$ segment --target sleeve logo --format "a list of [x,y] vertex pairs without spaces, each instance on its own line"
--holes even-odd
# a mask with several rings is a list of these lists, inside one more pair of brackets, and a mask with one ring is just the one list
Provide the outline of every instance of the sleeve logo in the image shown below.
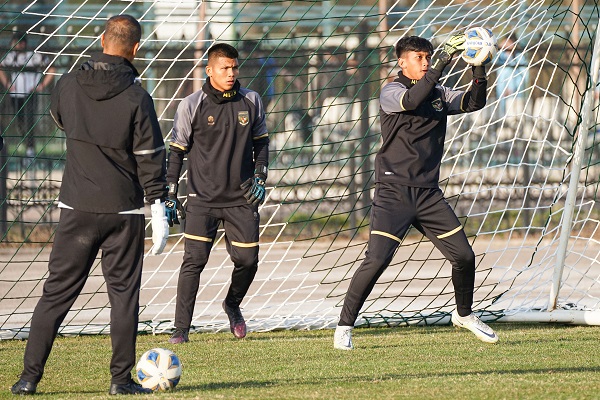
[[443,105],[442,100],[438,98],[439,99],[436,99],[431,103],[435,111],[439,112],[443,110]]

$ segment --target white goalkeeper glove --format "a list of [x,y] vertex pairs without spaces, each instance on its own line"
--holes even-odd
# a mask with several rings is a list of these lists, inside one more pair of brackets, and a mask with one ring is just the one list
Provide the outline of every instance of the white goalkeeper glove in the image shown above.
[[151,211],[152,239],[153,245],[151,251],[151,255],[156,255],[161,254],[166,245],[169,233],[169,227],[166,215],[166,210],[165,203],[158,200],[153,204],[151,204]]

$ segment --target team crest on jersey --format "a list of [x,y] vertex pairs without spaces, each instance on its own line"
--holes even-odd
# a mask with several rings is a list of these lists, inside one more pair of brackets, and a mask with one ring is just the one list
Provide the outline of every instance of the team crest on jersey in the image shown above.
[[436,99],[431,103],[434,109],[434,110],[439,112],[443,110],[443,107],[442,100],[438,98],[439,99]]
[[249,112],[247,111],[241,111],[239,112],[238,113],[238,122],[241,124],[239,125],[246,126],[249,122]]
[[210,115],[211,116],[208,116],[207,120],[207,124],[210,126],[214,125],[215,121],[215,120],[214,116]]

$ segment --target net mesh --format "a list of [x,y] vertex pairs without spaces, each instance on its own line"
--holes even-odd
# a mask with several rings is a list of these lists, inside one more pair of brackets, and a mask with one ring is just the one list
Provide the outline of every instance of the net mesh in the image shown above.
[[[48,110],[52,78],[77,68],[93,51],[100,51],[99,38],[108,17],[125,12],[139,18],[144,32],[136,63],[144,86],[153,97],[166,142],[170,137],[174,113],[181,99],[202,87],[207,48],[216,41],[230,42],[240,50],[240,82],[263,96],[272,146],[267,198],[261,209],[259,272],[242,306],[250,330],[326,328],[335,325],[349,281],[364,257],[368,235],[369,212],[372,199],[374,158],[380,144],[378,93],[382,85],[398,73],[393,45],[402,35],[422,35],[438,46],[449,34],[474,26],[490,27],[504,49],[488,67],[489,90],[487,107],[478,112],[450,118],[439,184],[466,229],[478,260],[474,309],[490,319],[515,312],[546,309],[556,264],[564,265],[559,296],[560,308],[599,310],[600,277],[598,86],[590,66],[600,12],[596,1],[318,1],[101,1],[15,1],[0,3],[0,69],[8,79],[0,93],[1,129],[5,144],[0,164],[2,243],[0,249],[0,332],[3,338],[25,336],[33,309],[41,294],[58,215],[57,201],[65,156],[65,135],[54,126]],[[450,265],[426,238],[411,229],[363,308],[358,324],[402,324],[447,322],[454,305]],[[174,227],[163,255],[145,257],[140,310],[141,329],[159,332],[172,330],[178,272],[183,256],[182,228]],[[201,331],[229,330],[228,321],[221,309],[233,267],[226,250],[221,229],[200,283],[192,328]],[[109,304],[98,258],[83,291],[64,322],[61,333],[100,333],[109,331]],[[442,84],[467,89],[472,73],[460,59],[445,71]],[[573,170],[574,149],[583,123],[586,129],[582,167]],[[574,207],[564,208],[572,174],[579,175]],[[586,97],[592,101],[592,121],[582,121],[581,111]],[[572,227],[561,224],[564,214],[573,212]],[[14,54],[23,38],[27,38],[27,49]],[[566,261],[560,262],[560,246],[566,246]],[[559,239],[564,229],[571,233],[565,243]],[[180,193],[184,193],[187,175],[183,172]]]

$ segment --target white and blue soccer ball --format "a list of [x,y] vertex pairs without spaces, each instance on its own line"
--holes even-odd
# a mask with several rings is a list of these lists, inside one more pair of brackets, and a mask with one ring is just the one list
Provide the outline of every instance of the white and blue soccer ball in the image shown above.
[[170,350],[162,348],[154,348],[144,353],[140,358],[136,366],[136,372],[138,380],[142,387],[150,389],[154,391],[163,391],[173,389],[179,383],[182,372],[181,362],[175,353]]
[[462,53],[462,58],[469,64],[475,66],[480,66],[491,62],[498,50],[497,41],[491,30],[481,27],[473,27],[466,30],[465,34],[466,40],[464,44],[465,49]]

